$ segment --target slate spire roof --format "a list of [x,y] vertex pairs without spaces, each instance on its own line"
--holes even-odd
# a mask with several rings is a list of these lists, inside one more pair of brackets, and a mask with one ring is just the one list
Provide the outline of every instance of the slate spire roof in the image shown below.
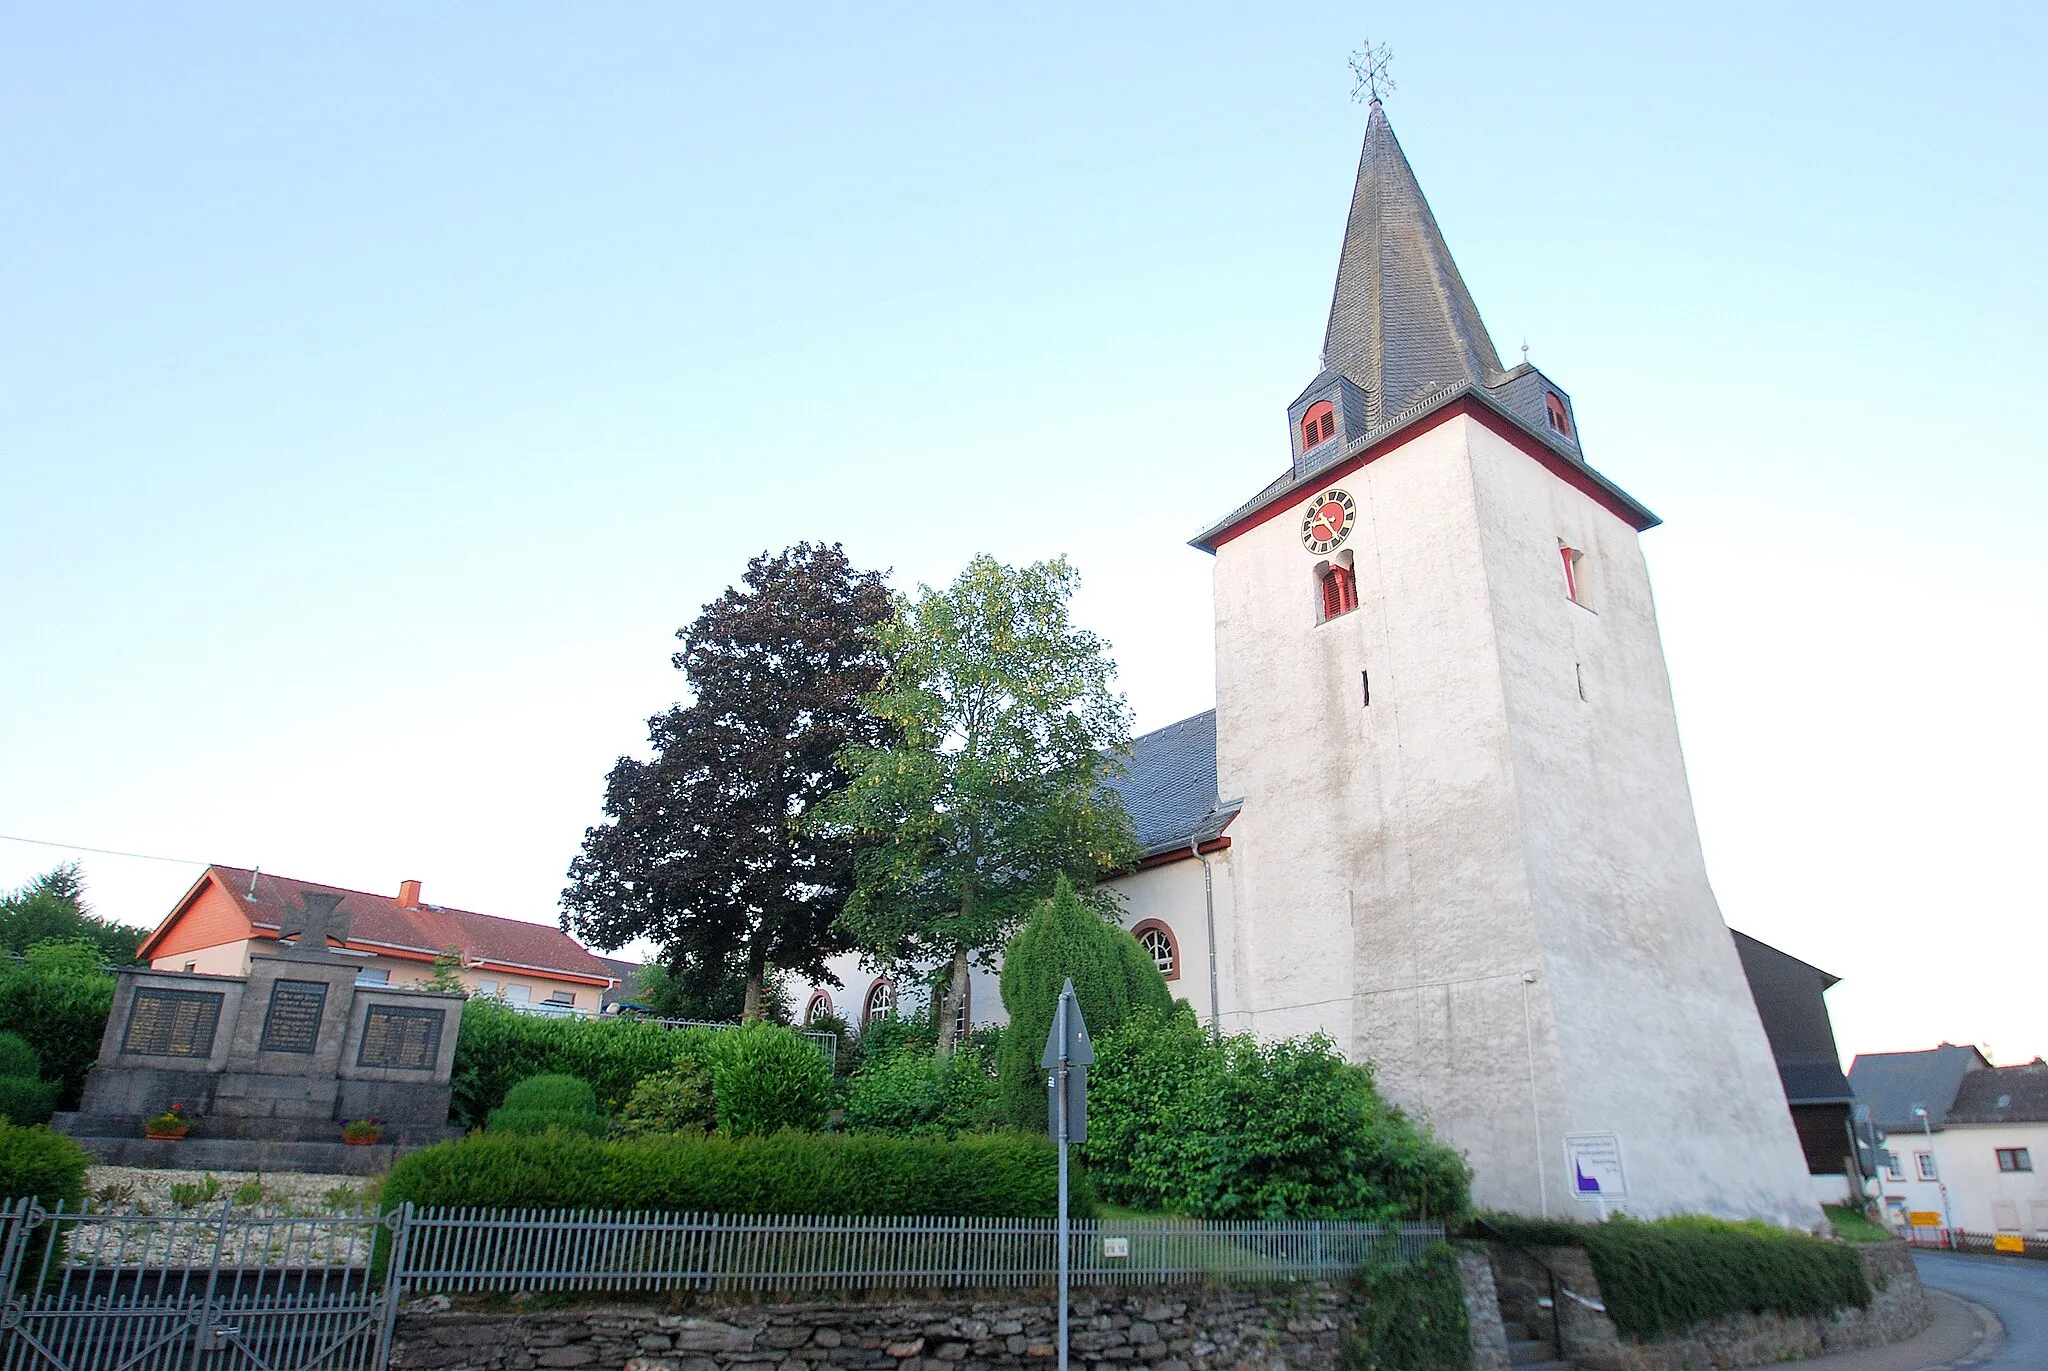
[[1489,387],[1503,379],[1501,362],[1415,176],[1378,101],[1372,104],[1358,169],[1323,348],[1323,367],[1343,374],[1366,393],[1371,427],[1404,410],[1431,389],[1465,383]]

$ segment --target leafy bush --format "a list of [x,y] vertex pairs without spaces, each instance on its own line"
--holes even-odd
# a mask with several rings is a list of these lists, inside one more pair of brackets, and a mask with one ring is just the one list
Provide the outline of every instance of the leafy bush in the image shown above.
[[834,1038],[835,1046],[833,1066],[835,1076],[849,1076],[857,1067],[857,1035],[845,1019],[835,1013],[818,1014],[804,1025],[804,1031],[832,1034]]
[[1212,1041],[1182,1005],[1166,1014],[1143,1009],[1118,1031],[1096,1041],[1097,1062],[1090,1076],[1090,1138],[1084,1149],[1104,1193],[1111,1201],[1211,1218],[1325,1218],[1386,1219],[1404,1215],[1454,1219],[1467,1207],[1469,1174],[1459,1156],[1378,1096],[1370,1068],[1348,1064],[1322,1036],[1262,1043],[1247,1035]]
[[1456,1251],[1446,1243],[1436,1243],[1415,1262],[1370,1261],[1355,1276],[1359,1321],[1345,1344],[1343,1361],[1346,1371],[1461,1371],[1470,1364],[1470,1336]]
[[855,1071],[866,1070],[905,1055],[932,1056],[937,1048],[937,1029],[929,1022],[891,1014],[873,1019],[859,1034],[854,1047]]
[[708,1046],[708,1061],[719,1131],[735,1137],[772,1133],[788,1128],[817,1131],[825,1126],[830,1108],[833,1078],[831,1067],[815,1043],[786,1028],[763,1022],[717,1033]]
[[670,1069],[680,1056],[701,1055],[710,1030],[673,1030],[642,1021],[525,1015],[483,996],[464,1004],[453,1070],[453,1118],[464,1126],[481,1126],[517,1082],[544,1073],[570,1074],[592,1084],[601,1111],[614,1114],[623,1108],[641,1078]]
[[0,1077],[0,1119],[18,1125],[47,1124],[54,1115],[58,1095],[63,1083],[55,1081],[40,1081],[26,1077]]
[[42,1072],[58,1084],[56,1103],[59,1108],[75,1108],[88,1071],[95,1065],[114,997],[115,977],[104,969],[101,949],[87,943],[44,941],[29,947],[23,963],[0,962],[0,1028],[24,1039],[40,1060]]
[[540,1074],[520,1082],[508,1091],[504,1105],[490,1112],[485,1129],[489,1133],[542,1133],[561,1128],[595,1138],[605,1136],[610,1130],[609,1120],[597,1110],[595,1092],[586,1081],[564,1074]]
[[61,1201],[74,1208],[83,1200],[85,1172],[92,1159],[76,1142],[45,1127],[26,1127],[0,1123],[0,1200],[32,1195],[51,1208]]
[[[387,1210],[409,1200],[418,1205],[837,1215],[1053,1216],[1057,1208],[1057,1152],[1046,1139],[1019,1134],[943,1139],[788,1132],[764,1137],[601,1142],[559,1132],[543,1136],[487,1134],[430,1147],[398,1161],[384,1187],[380,1201]],[[1077,1177],[1072,1204],[1077,1217],[1093,1214],[1092,1191]]]
[[717,1124],[710,1074],[702,1063],[684,1058],[674,1068],[641,1079],[621,1114],[621,1124],[627,1135],[637,1135],[709,1131]]
[[1611,1318],[1620,1332],[1639,1341],[1681,1331],[1699,1321],[1737,1312],[1775,1312],[1789,1316],[1824,1315],[1845,1307],[1867,1307],[1872,1292],[1854,1248],[1756,1222],[1736,1222],[1686,1215],[1646,1223],[1619,1216],[1593,1226],[1489,1218],[1484,1234],[1516,1246],[1578,1245],[1586,1248]]
[[1027,923],[1006,946],[1000,979],[1001,997],[1010,1020],[997,1058],[1004,1110],[1019,1128],[1044,1128],[1047,1118],[1047,1094],[1039,1061],[1064,983],[1070,977],[1092,1039],[1114,1033],[1138,1009],[1168,1012],[1174,1001],[1156,964],[1131,935],[1083,902],[1063,876],[1051,898],[1040,903]]
[[504,1107],[512,1110],[541,1111],[549,1110],[574,1113],[598,1113],[595,1092],[589,1083],[575,1076],[558,1073],[532,1075],[507,1091]]
[[844,1122],[851,1131],[891,1133],[919,1136],[953,1136],[990,1131],[997,1126],[1001,1110],[997,1084],[986,1057],[970,1043],[950,1057],[899,1054],[857,1074],[848,1085]]
[[41,1076],[41,1061],[34,1049],[18,1034],[11,1032],[0,1032],[0,1078],[25,1078],[33,1080]]

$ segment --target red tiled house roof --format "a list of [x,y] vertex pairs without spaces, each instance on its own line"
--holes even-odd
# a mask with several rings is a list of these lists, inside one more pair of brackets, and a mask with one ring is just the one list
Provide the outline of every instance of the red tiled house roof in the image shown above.
[[307,892],[341,895],[338,912],[350,917],[347,948],[401,959],[430,961],[452,947],[459,949],[467,966],[510,972],[523,972],[607,987],[614,979],[603,963],[560,930],[547,925],[419,903],[417,883],[407,882],[404,891],[411,901],[249,870],[211,865],[139,949],[143,960],[185,949],[246,938],[276,939],[285,910],[299,908]]

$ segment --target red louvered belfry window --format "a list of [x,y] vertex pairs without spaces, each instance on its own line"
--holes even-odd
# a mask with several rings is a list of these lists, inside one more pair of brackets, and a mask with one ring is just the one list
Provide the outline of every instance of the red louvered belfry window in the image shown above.
[[1349,568],[1340,565],[1329,568],[1322,576],[1322,618],[1327,620],[1356,609],[1358,604],[1355,578]]
[[1571,431],[1568,414],[1561,398],[1554,393],[1546,394],[1546,412],[1549,426],[1560,435],[1569,436]]
[[1334,411],[1332,402],[1326,401],[1312,405],[1301,420],[1302,448],[1303,452],[1334,436]]

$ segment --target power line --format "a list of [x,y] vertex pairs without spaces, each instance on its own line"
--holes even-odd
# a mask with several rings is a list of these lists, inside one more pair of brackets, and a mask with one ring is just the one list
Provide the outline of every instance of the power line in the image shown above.
[[187,865],[208,866],[210,862],[130,852],[81,845],[0,834],[0,840],[112,856]]

